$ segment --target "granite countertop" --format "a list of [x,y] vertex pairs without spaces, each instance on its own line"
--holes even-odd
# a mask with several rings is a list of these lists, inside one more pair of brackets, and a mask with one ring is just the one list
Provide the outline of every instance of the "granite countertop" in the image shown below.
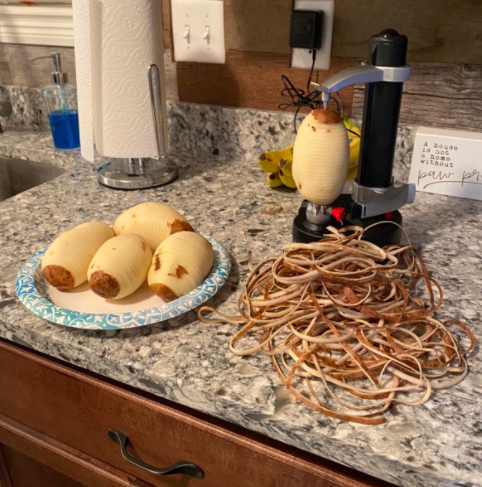
[[[145,200],[166,202],[182,212],[198,230],[214,237],[230,252],[233,270],[228,282],[210,304],[227,313],[235,313],[236,299],[247,271],[246,253],[252,249],[255,262],[271,254],[277,255],[282,244],[291,240],[291,223],[301,201],[301,196],[290,191],[270,191],[255,163],[216,156],[197,159],[179,157],[180,179],[169,186],[138,192],[117,192],[101,187],[96,180],[95,168],[81,158],[78,152],[58,152],[52,148],[49,132],[7,132],[0,136],[0,156],[21,158],[53,163],[69,169],[61,177],[0,203],[0,336],[100,374],[264,434],[273,438],[404,487],[482,486],[482,354],[480,343],[469,358],[470,372],[467,378],[453,389],[435,392],[428,403],[420,407],[394,406],[388,414],[386,424],[374,427],[341,422],[314,412],[292,398],[281,385],[268,358],[262,355],[244,358],[232,355],[227,346],[234,330],[232,325],[206,325],[199,322],[194,311],[168,322],[138,329],[106,332],[69,329],[43,321],[24,308],[15,296],[14,284],[18,271],[29,256],[51,242],[60,232],[86,221],[97,219],[112,222],[121,211]],[[482,332],[480,305],[482,298],[482,243],[479,235],[482,224],[482,202],[418,193],[415,204],[404,208],[405,227],[416,246],[420,248],[429,267],[444,289],[445,300],[439,318],[455,318],[465,321],[479,337]],[[265,200],[276,200],[285,210],[277,215],[261,215],[260,206]]]

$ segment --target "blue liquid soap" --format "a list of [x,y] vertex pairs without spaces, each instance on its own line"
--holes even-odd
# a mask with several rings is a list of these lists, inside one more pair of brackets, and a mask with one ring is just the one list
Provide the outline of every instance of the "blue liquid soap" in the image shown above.
[[49,119],[55,148],[60,149],[75,149],[80,147],[79,122],[78,111],[74,109],[64,111],[62,110],[55,110],[49,113]]

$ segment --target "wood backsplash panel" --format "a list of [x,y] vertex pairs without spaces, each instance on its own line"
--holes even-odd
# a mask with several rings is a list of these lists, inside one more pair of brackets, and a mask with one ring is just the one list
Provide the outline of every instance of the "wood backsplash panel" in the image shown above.
[[[287,75],[295,86],[305,89],[309,73],[305,70],[289,68],[290,56],[286,54],[243,52],[232,51],[227,53],[225,65],[190,63],[176,63],[177,76],[180,101],[214,105],[260,109],[277,110],[279,104],[290,99],[281,96],[282,83],[281,74]],[[356,64],[356,60],[349,58],[333,58],[330,71],[316,71],[313,76],[313,81],[321,81],[341,70]],[[353,98],[353,88],[346,88],[341,94],[346,113],[350,115]]]
[[163,31],[164,49],[170,49],[173,47],[172,34],[172,29],[171,24],[172,26],[171,15],[171,0],[162,0],[162,9]]
[[[333,43],[333,55],[337,57],[366,57],[368,40],[371,36],[388,27],[395,28],[409,37],[409,59],[419,61],[462,63],[482,63],[482,1],[478,0],[336,0],[335,25]],[[224,0],[225,20],[225,38],[227,50],[279,53],[289,54],[289,34],[290,16],[293,2],[289,0]],[[163,0],[165,40],[166,47],[171,47],[170,29],[170,9],[169,0]]]
[[285,53],[290,53],[289,40],[290,18],[294,0],[225,0],[225,37],[227,49],[242,51]]
[[[464,130],[464,129],[482,131],[482,65],[464,65],[425,63],[411,63],[413,69],[411,79],[404,84],[400,122],[405,124],[431,126]],[[357,86],[355,93],[353,107],[353,116],[361,119],[364,94],[363,86]]]
[[478,0],[338,0],[336,3],[333,56],[351,56],[367,58],[367,42],[369,37],[388,27],[394,28],[409,37],[409,60],[420,61],[458,63],[482,63],[482,2]]

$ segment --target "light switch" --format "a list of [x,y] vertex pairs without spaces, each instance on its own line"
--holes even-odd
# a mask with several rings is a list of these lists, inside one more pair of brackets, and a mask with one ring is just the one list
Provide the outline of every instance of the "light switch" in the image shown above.
[[224,19],[224,2],[220,0],[172,0],[171,9],[175,62],[185,61],[192,62],[225,64]]

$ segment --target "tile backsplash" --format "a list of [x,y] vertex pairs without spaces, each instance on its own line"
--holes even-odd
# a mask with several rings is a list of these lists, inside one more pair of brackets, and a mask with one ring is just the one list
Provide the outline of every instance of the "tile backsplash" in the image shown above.
[[[293,113],[202,105],[168,101],[169,143],[172,154],[196,156],[217,155],[248,160],[256,159],[262,152],[279,149],[294,142]],[[2,119],[2,125],[7,128],[26,128],[34,130],[49,130],[49,124],[45,108],[38,88],[24,88],[13,86],[0,86],[0,99],[8,99],[13,105],[13,114],[7,119]],[[394,171],[395,181],[407,182],[416,127],[410,126],[399,126]],[[299,122],[304,118],[300,115]]]

